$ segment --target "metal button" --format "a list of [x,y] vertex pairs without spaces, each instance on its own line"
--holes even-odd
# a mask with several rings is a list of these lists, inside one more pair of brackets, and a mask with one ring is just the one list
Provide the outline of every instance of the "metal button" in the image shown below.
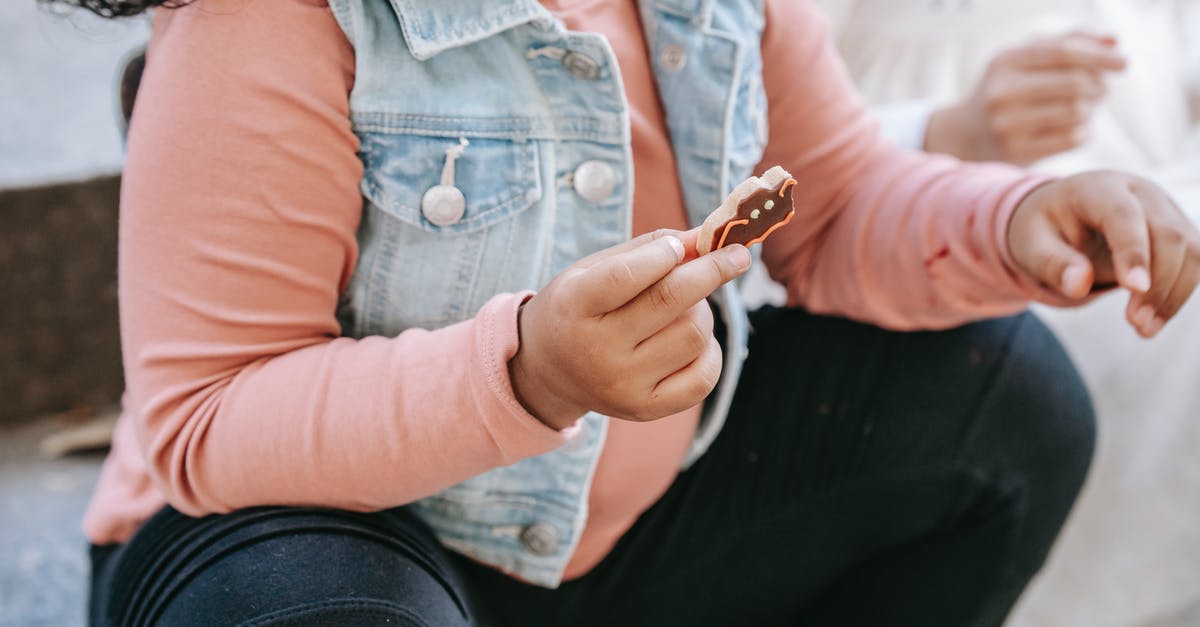
[[445,185],[437,185],[430,188],[424,193],[421,204],[422,213],[427,220],[437,226],[450,226],[461,220],[465,210],[465,197],[459,189],[453,186]]
[[600,67],[599,63],[587,55],[576,51],[570,51],[565,54],[562,59],[562,63],[569,73],[577,79],[586,80],[593,80],[599,77],[600,71]]
[[575,190],[581,197],[590,202],[597,202],[611,196],[616,186],[616,172],[607,162],[596,160],[590,160],[579,165],[576,169],[573,176],[573,186]]
[[555,553],[559,545],[559,534],[557,528],[547,523],[538,522],[525,526],[520,535],[520,541],[524,548],[535,555],[547,556]]
[[665,47],[660,54],[660,63],[664,69],[675,71],[683,68],[686,63],[687,54],[680,45],[672,44]]

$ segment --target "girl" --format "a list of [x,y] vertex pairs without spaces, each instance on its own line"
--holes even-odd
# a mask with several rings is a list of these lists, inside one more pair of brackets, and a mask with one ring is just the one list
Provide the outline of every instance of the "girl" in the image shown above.
[[[1032,297],[1070,305],[1111,284],[1131,291],[1137,328],[1150,334],[1174,313],[1200,275],[1198,236],[1157,187],[1131,176],[1104,172],[1055,181],[1002,166],[974,166],[897,151],[880,138],[825,42],[823,25],[811,4],[786,1],[613,1],[204,0],[158,13],[132,125],[122,203],[121,296],[129,403],[84,526],[93,543],[95,624],[730,625],[759,624],[997,625],[1045,556],[1085,476],[1093,439],[1089,401],[1067,358],[1045,329],[1021,311]],[[797,177],[797,216],[762,248],[762,261],[788,288],[792,307],[746,313],[731,283],[752,261],[740,245],[697,257],[693,229],[741,179],[778,163]],[[87,1],[101,13],[131,13],[156,3]],[[1090,234],[1102,234],[1109,247],[1082,246]]]

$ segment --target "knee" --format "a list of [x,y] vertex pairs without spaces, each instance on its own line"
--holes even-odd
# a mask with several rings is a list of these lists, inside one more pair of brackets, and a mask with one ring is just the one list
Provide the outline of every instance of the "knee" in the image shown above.
[[1014,466],[1031,481],[1046,482],[1060,486],[1063,497],[1073,499],[1081,486],[1091,462],[1097,435],[1095,416],[1090,394],[1069,356],[1052,332],[1034,315],[1026,313],[1008,320],[1011,325],[992,384],[983,403],[983,408],[991,417],[986,442],[989,447],[999,447],[999,453],[1007,466]]
[[281,625],[468,625],[470,621],[465,601],[446,571],[434,566],[439,560],[406,534],[408,529],[368,525],[355,516],[343,517],[319,511],[297,510],[275,519],[252,521],[212,540],[211,557],[202,565],[188,566],[193,572],[176,592],[156,602],[162,608],[158,624],[177,625],[197,624],[193,617],[206,617],[205,624],[238,624],[247,623]]

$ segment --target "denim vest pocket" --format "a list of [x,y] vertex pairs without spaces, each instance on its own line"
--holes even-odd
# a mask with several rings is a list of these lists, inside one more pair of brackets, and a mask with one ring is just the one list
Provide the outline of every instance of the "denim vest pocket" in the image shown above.
[[498,291],[534,288],[531,264],[539,255],[534,243],[521,247],[542,212],[530,211],[542,198],[538,145],[533,141],[472,137],[454,164],[452,181],[446,181],[461,192],[466,204],[460,219],[438,225],[428,219],[421,203],[428,189],[441,184],[448,150],[460,144],[457,136],[372,131],[359,133],[364,171],[361,190],[366,201],[359,236],[362,255],[355,288],[361,308],[355,327],[355,335],[391,335],[411,327],[435,328],[471,317],[483,301]]
[[362,154],[364,165],[363,190],[367,198],[384,212],[412,227],[434,234],[458,234],[478,231],[528,208],[541,198],[536,145],[532,142],[491,139],[471,139],[460,157],[455,160],[452,184],[465,196],[465,211],[461,219],[452,224],[438,227],[422,214],[422,199],[426,191],[440,183],[444,165],[448,158],[446,151],[459,144],[452,138],[392,133],[366,133],[361,136],[363,141]]

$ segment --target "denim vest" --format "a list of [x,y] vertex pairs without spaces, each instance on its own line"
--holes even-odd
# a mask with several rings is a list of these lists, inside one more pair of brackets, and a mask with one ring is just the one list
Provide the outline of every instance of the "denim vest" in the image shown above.
[[[628,108],[615,56],[602,35],[569,31],[535,0],[331,0],[332,11],[356,51],[356,79],[350,98],[351,122],[361,142],[363,213],[359,232],[360,258],[339,312],[346,336],[395,335],[411,327],[437,328],[470,318],[494,294],[538,289],[575,260],[630,238],[633,179]],[[698,225],[759,162],[766,142],[766,104],[761,77],[762,0],[642,0],[641,17],[671,137],[690,222]],[[540,586],[557,587],[586,522],[589,487],[605,437],[608,418],[594,413],[583,417],[581,434],[558,450],[485,473],[416,503],[414,507],[446,546]],[[684,466],[700,457],[722,427],[745,356],[748,322],[737,290],[730,284],[712,298],[726,325],[722,378],[709,400]]]

